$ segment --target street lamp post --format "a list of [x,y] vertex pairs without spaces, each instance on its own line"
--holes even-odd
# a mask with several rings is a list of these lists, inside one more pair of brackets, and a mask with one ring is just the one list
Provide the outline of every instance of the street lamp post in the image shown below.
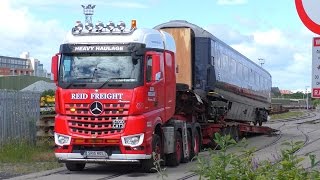
[[264,63],[265,65],[265,59],[261,58],[257,59],[259,60],[261,66],[261,68]]
[[307,111],[309,109],[308,96],[308,90],[306,89],[310,86],[305,86],[306,92],[306,105]]

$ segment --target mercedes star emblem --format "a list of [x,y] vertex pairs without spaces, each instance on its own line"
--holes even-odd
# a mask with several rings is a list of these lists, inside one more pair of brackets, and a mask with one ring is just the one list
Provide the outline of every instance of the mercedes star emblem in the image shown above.
[[93,102],[90,106],[90,111],[93,115],[97,116],[101,114],[103,111],[103,107],[102,103],[101,103],[97,101]]

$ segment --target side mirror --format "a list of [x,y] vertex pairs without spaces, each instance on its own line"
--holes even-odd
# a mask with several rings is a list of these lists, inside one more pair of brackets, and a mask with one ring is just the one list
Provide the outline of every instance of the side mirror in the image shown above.
[[56,84],[58,80],[58,67],[59,57],[57,53],[56,55],[52,57],[51,70],[51,72],[53,76],[53,80]]

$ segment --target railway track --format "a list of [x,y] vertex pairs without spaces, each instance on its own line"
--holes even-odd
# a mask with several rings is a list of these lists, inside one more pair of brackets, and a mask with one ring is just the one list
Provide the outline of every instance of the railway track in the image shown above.
[[[299,121],[297,122],[303,121],[309,118],[313,118],[317,116],[317,113],[308,111],[303,111],[305,114],[303,116],[290,118],[282,119],[271,121],[270,121],[266,124],[273,124],[285,122],[295,122]],[[315,118],[314,120],[316,120]]]

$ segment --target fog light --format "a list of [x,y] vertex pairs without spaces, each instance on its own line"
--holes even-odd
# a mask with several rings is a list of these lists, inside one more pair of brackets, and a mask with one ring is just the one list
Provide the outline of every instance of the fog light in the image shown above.
[[97,30],[97,31],[101,32],[103,29],[104,28],[104,24],[103,23],[99,21],[98,23],[97,21],[97,25],[96,23],[95,27]]
[[112,21],[108,21],[110,22],[106,25],[106,27],[109,31],[113,31],[115,27],[115,25]]
[[71,137],[69,136],[63,135],[56,133],[54,135],[55,139],[55,143],[60,146],[69,145],[70,145],[71,139]]
[[117,26],[117,28],[121,31],[123,31],[124,30],[126,26],[124,22],[122,21],[120,21]]
[[124,146],[128,146],[133,147],[140,146],[142,143],[144,138],[144,134],[139,134],[137,135],[125,136],[120,139],[122,139],[122,143]]
[[93,24],[91,23],[86,23],[85,27],[90,33],[93,29]]

